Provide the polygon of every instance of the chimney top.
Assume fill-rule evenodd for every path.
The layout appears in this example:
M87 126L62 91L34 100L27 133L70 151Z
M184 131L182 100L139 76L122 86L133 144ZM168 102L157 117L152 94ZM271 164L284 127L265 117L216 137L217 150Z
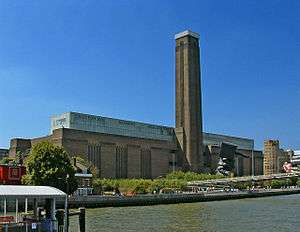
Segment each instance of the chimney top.
M187 36L191 36L195 38L199 39L199 34L195 32L189 31L191 30L187 30L176 34L175 37L176 40L183 37Z

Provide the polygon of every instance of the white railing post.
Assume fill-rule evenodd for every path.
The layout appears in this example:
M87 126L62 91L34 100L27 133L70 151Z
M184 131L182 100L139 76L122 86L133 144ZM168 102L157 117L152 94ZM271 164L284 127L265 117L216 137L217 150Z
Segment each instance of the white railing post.
M17 212L15 212L16 214L15 222L18 223L18 199L16 199L15 211Z
M7 212L7 200L8 199L4 198L4 203L3 201L4 205L4 216L6 216Z
M28 198L25 198L25 212L27 215L28 211Z
M66 195L65 201L65 205L64 220L64 232L68 232L68 222L69 224L68 219L68 195Z

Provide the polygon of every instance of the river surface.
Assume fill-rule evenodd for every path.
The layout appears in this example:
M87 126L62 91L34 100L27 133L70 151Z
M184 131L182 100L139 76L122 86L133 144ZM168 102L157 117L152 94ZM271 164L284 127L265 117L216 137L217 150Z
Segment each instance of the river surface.
M231 200L215 202L206 202L166 205L130 207L109 208L87 209L86 222L88 232L105 231L180 231L221 232L245 232L249 231L276 232L293 232L300 231L300 195L290 195L288 196L281 196L251 199ZM72 217L70 224L70 232L78 232L78 217Z

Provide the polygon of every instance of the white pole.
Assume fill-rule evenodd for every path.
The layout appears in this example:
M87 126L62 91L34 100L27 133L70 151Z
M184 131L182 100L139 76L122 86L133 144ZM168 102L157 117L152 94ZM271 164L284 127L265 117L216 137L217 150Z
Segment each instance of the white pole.
M236 157L236 162L237 166L236 164L236 171L238 177L240 175L239 170L239 159L240 158Z
M254 164L254 152L252 148L252 176L253 178L255 174L254 171L254 167L255 169Z
M4 216L6 216L7 212L7 200L8 199L4 198ZM7 226L6 224L5 229L5 230L3 231L8 232L8 224Z
M8 199L4 198L4 216L6 216L7 212L7 200Z
M15 211L16 215L15 222L18 223L18 199L16 199L16 205L15 210L16 212Z
M172 156L173 172L175 172L175 153L173 153Z
M25 212L27 218L28 208L28 198L25 198ZM26 223L25 226L26 232L28 232L28 223Z
M27 215L28 211L28 198L25 198L25 212Z
M56 220L55 216L56 206L56 199L54 198L52 199L51 212L51 218L52 220Z
M68 217L67 219L68 215L67 209L68 207L68 195L66 195L65 201L65 205L64 220L64 232L68 232Z

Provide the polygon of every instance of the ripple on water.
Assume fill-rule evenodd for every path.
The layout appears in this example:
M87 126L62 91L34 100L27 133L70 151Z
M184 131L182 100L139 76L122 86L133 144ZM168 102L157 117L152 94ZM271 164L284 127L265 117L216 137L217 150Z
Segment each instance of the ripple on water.
M210 202L206 202L183 204L134 207L87 209L87 232L108 231L175 231L230 232L251 231L278 232L299 231L300 223L298 216L300 212L300 195L292 195L288 196L283 196L263 198ZM70 225L70 231L77 232L77 228L78 218L71 218Z

